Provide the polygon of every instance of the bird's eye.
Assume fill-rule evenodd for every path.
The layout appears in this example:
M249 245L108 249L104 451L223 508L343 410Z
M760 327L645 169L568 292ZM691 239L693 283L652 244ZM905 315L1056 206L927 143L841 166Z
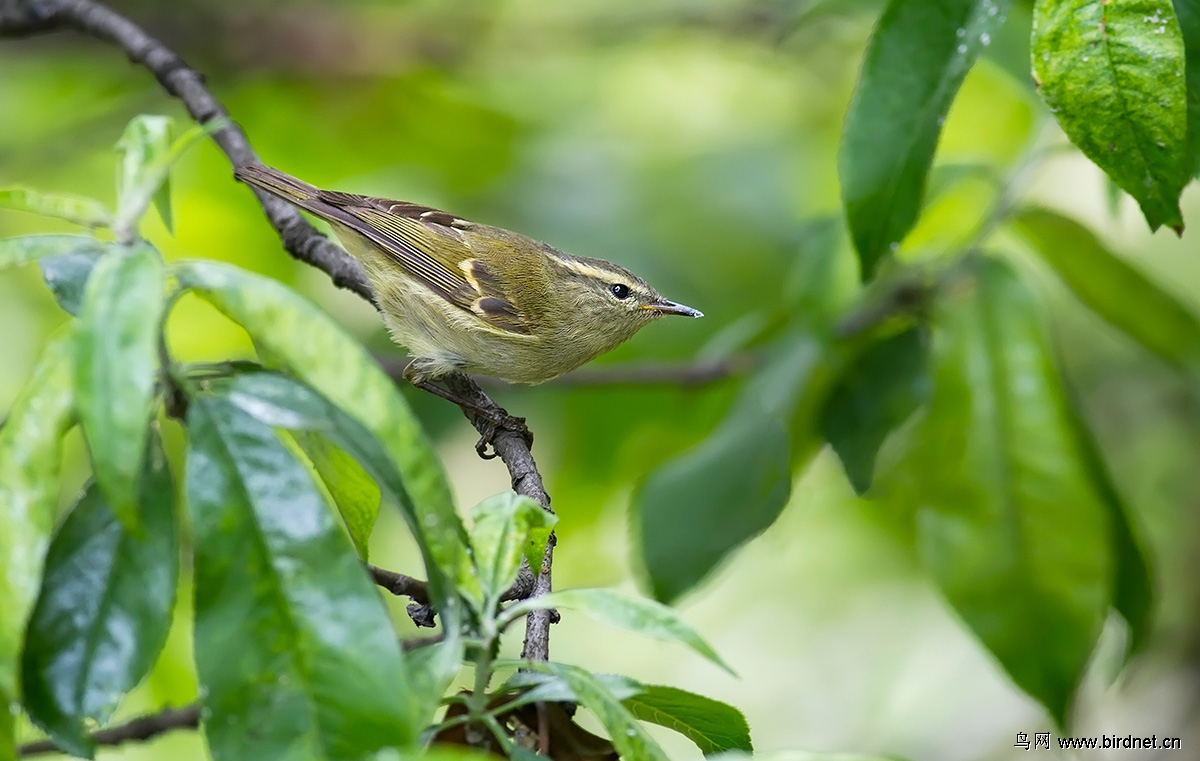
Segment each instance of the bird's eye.
M624 300L630 296L630 291L629 287L623 284L618 283L612 285L610 288L611 293L618 299Z

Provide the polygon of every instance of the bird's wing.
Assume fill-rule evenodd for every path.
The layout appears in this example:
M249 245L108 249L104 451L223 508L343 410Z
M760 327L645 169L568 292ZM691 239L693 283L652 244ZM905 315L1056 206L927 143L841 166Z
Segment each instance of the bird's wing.
M472 248L472 240L481 241L474 224L437 209L410 203L323 190L273 168L258 164L251 164L236 168L235 176L247 183L286 200L326 220L351 230L368 239L414 279L451 304L478 317L484 327L511 334L532 335L529 320L514 304L514 299L505 293L505 283L491 272Z
M488 326L505 332L526 335L531 333L529 322L505 292L503 283L472 250L472 223L436 209L409 203L321 190L317 200L346 213L335 220L371 240L413 278L453 305L475 315Z

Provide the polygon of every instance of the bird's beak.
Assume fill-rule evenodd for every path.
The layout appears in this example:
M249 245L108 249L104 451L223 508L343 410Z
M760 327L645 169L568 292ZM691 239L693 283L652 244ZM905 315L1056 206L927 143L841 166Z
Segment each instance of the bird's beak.
M642 308L664 314L671 314L699 318L704 316L702 312L693 308L667 300L663 300L656 303L647 305Z

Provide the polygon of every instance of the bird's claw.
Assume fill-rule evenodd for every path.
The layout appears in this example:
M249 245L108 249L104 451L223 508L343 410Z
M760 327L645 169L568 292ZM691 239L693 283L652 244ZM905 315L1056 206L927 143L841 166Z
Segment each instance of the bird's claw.
M525 442L527 447L532 449L533 443L533 435L526 425L525 418L509 415L506 411L500 410L496 415L483 417L484 425L480 437L475 446L476 453L483 459L494 459L498 454L495 449L494 442L496 436L503 432L510 432L519 435ZM489 454L488 448L490 445L492 449Z

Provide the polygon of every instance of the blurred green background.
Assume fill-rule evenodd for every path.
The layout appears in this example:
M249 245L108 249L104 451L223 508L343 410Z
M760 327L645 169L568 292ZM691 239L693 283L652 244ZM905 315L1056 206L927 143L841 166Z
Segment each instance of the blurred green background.
M705 320L657 323L599 363L682 362L740 354L779 309L802 294L817 312L832 313L853 299L857 267L843 235L818 222L840 212L836 165L841 124L878 4L865 0L574 0L462 1L125 0L113 3L200 69L266 162L324 187L412 200L533 235L568 251L628 265L670 297L704 310ZM758 749L882 752L929 761L1017 758L1016 733L1049 730L1049 717L1013 687L959 623L869 502L854 497L834 456L825 450L801 473L784 516L681 604L683 612L742 676L736 680L687 652L568 617L551 631L553 658L709 694L745 711ZM1076 713L1075 733L1181 736L1184 759L1200 745L1200 521L1200 399L1192 385L1083 310L1049 274L1036 278L1042 302L1122 489L1138 513L1156 561L1162 596L1152 646L1118 679L1119 626L1105 633ZM637 585L626 510L631 488L655 466L704 437L736 390L737 378L694 388L592 384L581 378L535 389L489 386L499 403L530 419L538 458L560 518L555 587ZM1190 233L1150 235L1129 198L1112 210L1101 171L1068 150L1028 78L1029 7L1022 4L969 77L947 120L937 156L942 164L986 164L1007 172L1030 157L1026 195L1085 221L1184 302L1200 310L1200 193L1190 189L1182 202ZM0 44L0 182L110 199L115 144L128 118L142 112L186 116L149 75L106 45L67 34ZM143 232L171 259L199 257L229 261L295 286L381 353L396 353L372 309L289 257L220 152L206 143L188 153L172 177L177 235L170 237L153 216ZM0 410L6 409L29 372L42 341L65 318L32 266L0 276ZM452 406L405 389L438 443L463 509L509 485L503 465L475 458L474 433ZM926 214L902 247L902 257L939 256L968 239L995 199L988 181L964 174L932 194ZM208 307L189 297L176 309L169 328L173 352L186 360L251 356L247 336ZM120 710L125 717L195 698L185 590L175 632L155 671ZM419 575L419 560L396 514L384 513L372 542L373 563ZM101 754L101 758L203 759L199 736L179 734ZM0 211L0 237L57 229L52 221ZM85 454L75 433L64 500L85 475ZM654 728L672 758L699 757L687 740ZM812 271L832 266L834 287L804 290ZM412 633L400 601L394 603L397 626ZM1124 749L1122 759L1156 757Z

